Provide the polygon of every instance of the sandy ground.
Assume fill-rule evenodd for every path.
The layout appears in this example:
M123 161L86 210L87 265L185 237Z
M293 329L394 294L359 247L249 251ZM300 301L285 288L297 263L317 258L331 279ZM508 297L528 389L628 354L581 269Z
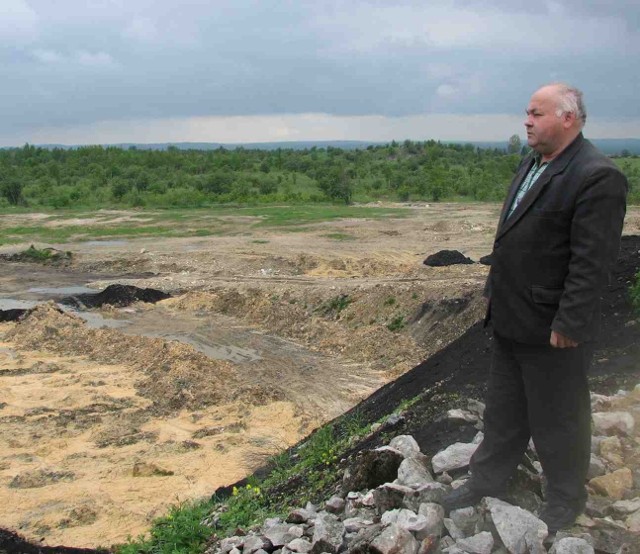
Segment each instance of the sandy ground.
M456 249L475 260L490 252L499 205L415 205L409 218L376 220L352 219L310 225L302 232L248 228L246 218L229 219L229 235L208 237L67 243L53 246L74 252L73 266L62 269L22 264L1 265L2 298L35 299L34 288L89 284L96 289L117 281L169 291L175 297L159 304L95 311L91 317L117 323L113 328L92 328L75 315L61 314L48 305L20 324L0 323L0 498L1 524L49 545L93 546L114 544L141 533L172 504L209 495L219 486L234 482L263 463L268 456L298 441L314 427L339 415L385 382L411 368L455 338L482 314L481 288L488 268L479 264L427 269L422 259L442 249ZM102 212L81 221L49 219L41 214L15 215L1 225L18 225L30 219L50 226L145 221L144 213ZM624 229L631 235L640 231L640 209L631 208ZM350 236L351 240L335 240L336 233ZM15 252L26 245L1 249ZM122 279L122 273L138 275Z

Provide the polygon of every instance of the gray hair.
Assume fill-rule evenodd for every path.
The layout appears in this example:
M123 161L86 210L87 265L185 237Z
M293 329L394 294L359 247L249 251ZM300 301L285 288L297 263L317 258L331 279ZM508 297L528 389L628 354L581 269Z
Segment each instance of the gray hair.
M586 122L587 115L585 105L583 99L583 93L578 89L563 83L555 83L554 86L558 92L558 108L556 112L557 117L561 117L565 113L573 113L580 124L580 128L582 128Z

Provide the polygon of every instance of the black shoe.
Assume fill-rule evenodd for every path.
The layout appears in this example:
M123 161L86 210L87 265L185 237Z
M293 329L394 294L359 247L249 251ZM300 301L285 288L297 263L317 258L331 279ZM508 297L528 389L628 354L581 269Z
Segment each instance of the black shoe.
M559 503L547 503L541 510L539 517L547 526L550 533L555 533L560 530L570 527L575 523L577 517L581 514L583 510L574 508L574 507Z
M476 505L486 496L490 496L500 498L504 497L504 493L499 493L493 494L489 492L480 492L472 489L469 483L466 483L453 490L444 497L442 501L442 505L447 512L453 510Z

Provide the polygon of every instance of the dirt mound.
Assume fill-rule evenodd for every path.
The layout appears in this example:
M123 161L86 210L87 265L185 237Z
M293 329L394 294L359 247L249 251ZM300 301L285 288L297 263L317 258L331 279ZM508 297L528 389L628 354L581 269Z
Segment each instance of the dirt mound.
M297 290L289 287L267 289L250 287L234 289L221 288L206 292L192 292L167 301L167 305L177 309L197 312L215 312L233 316L260 327L269 333L301 342L309 348L333 355L339 355L355 362L367 364L391 377L401 374L423 359L451 341L481 317L480 294L480 283L468 283L465 291L451 290L445 291L428 283L383 284L365 287L353 286L334 290L325 288Z
M472 264L475 262L456 250L442 250L429 256L424 260L423 264L432 267L439 267L460 264Z
M171 297L171 295L159 290L148 288L140 288L130 285L115 284L107 286L103 291L96 293L90 293L67 296L60 300L60 303L78 308L95 308L107 305L121 307L128 306L136 302L154 303Z
M27 349L46 350L62 354L83 354L91 360L115 364L126 364L136 368L143 376L137 386L140 393L153 402L154 412L167 413L185 408L194 409L205 406L240 400L260 405L270 400L278 400L280 393L272 388L244 383L231 364L220 360L214 360L197 351L190 345L164 339L126 335L114 329L89 329L81 318L62 312L50 302L36 307L7 334L6 338Z

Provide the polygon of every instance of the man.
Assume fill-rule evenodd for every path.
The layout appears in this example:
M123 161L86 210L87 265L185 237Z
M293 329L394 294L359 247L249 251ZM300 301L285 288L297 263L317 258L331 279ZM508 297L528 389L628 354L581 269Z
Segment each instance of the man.
M485 437L470 461L471 478L444 499L447 510L475 504L484 496L503 496L508 480L518 466L532 436L547 481L546 500L540 515L551 533L574 523L586 503L585 483L590 457L590 400L587 378L599 316L599 298L608 281L608 273L617 256L624 217L627 181L615 165L583 138L582 129L587 117L580 90L562 84L550 84L534 92L526 111L527 142L534 151L521 162L503 207L493 247L492 264L484 294L488 300L487 317L493 324L493 352L485 415Z

